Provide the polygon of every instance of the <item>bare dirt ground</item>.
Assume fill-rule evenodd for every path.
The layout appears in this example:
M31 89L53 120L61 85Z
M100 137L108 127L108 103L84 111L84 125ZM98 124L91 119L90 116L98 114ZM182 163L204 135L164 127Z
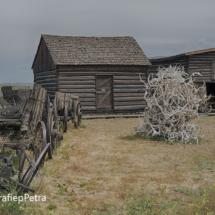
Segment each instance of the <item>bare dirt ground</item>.
M183 191L184 187L195 190L203 186L213 186L215 173L215 117L200 117L200 120L195 122L201 129L201 135L204 135L199 145L178 143L172 144L162 141L145 140L135 135L133 127L139 127L139 122L138 118L131 118L83 120L81 128L77 130L73 129L73 125L69 123L68 132L64 135L64 139L53 160L47 160L39 178L33 183L37 194L46 195L47 199L46 203L39 203L40 207L37 211L46 214L129 214L125 206L131 197L131 193L139 195L143 194L151 198L156 202L155 208L159 208L163 204L165 206L160 213L145 213L148 214L179 214L180 209L179 204L184 205L190 202L193 197L185 195ZM140 213L129 213L132 214L142 214Z

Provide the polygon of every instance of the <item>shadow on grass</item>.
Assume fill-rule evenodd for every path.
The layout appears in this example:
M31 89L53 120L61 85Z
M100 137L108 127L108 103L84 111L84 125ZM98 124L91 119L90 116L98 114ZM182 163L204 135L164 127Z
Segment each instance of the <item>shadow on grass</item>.
M122 140L135 140L152 141L165 142L166 144L173 145L177 143L179 143L183 144L185 143L183 143L178 140L172 141L174 142L166 141L163 137L159 136L149 136L147 137L139 133L136 133L136 134L124 136L119 138ZM192 144L192 143L196 144L196 140L190 139L186 144ZM203 139L201 138L203 137L199 137L198 139L198 143L201 143Z
M154 137L150 136L149 137L143 136L142 135L137 133L138 134L123 136L124 137L120 137L120 139L125 140L143 140L158 141L165 141L163 137L157 136Z

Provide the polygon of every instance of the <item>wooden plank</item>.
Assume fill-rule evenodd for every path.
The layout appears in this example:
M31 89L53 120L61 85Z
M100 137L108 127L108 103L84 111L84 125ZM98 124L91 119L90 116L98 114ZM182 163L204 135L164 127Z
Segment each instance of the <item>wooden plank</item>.
M42 85L40 85L48 91L58 91L58 87L49 87Z
M89 93L96 92L96 90L94 89L60 89L61 92L74 93Z
M20 122L20 119L1 119L0 117L0 122Z
M194 55L189 57L189 60L193 60L198 59L196 60L202 59L206 59L210 60L210 58L214 58L215 57L214 53L213 55Z
M146 94L144 93L114 93L114 97L116 98L117 97L130 97L134 96L135 97L139 96L143 96Z
M194 79L193 78L194 82L201 82L205 80L206 82L210 82L211 81L211 77L199 77Z
M79 101L84 102L96 102L96 99L94 98L79 98Z
M20 113L18 114L13 114L9 115L11 114L4 115L0 115L0 119L20 119L22 116Z
M144 88L145 90L145 87L143 83L141 82L143 84L139 85L114 85L114 88L136 88L137 89L138 88L143 89Z
M57 88L58 84L56 82L52 83L53 82L49 83L41 83L35 82L38 84L42 86L43 87L53 87Z
M144 110L145 106L146 105L136 105L134 106L116 106L115 105L114 110Z
M38 77L41 76L39 77L43 76L56 75L57 75L57 71L55 70L51 71L49 71L37 73L34 74L34 77Z
M206 72L211 73L211 69L202 69L201 72L204 73Z
M82 110L96 110L96 107L92 106L82 106Z
M6 108L2 108L0 109L0 113L5 113L16 112L22 109L24 107L22 106L11 106L13 107Z
M146 105L146 101L141 101L127 102L123 102L119 101L121 102L114 102L115 107L118 106L125 106L140 105Z
M146 75L146 72L142 73L129 71L119 72L120 71L116 72L112 71L108 72L100 71L89 72L88 70L88 72L84 71L76 72L78 71L71 72L73 71L67 72L61 72L60 70L59 74L59 78L64 78L76 76L91 76L102 75L106 75L123 76L130 76L132 77L139 76L139 74L144 75L142 76Z
M211 60L205 59L206 60L202 60L194 59L195 60L190 60L189 63L189 65L210 65L211 64Z
M141 97L114 97L114 102L121 101L125 101L123 102L130 101L144 101L144 96L139 96Z
M194 66L189 66L189 69L211 69L211 65L206 65L208 66L202 65L198 65L200 66L196 65Z
M33 81L39 84L46 83L58 83L57 79L55 78L53 79L47 79L35 80Z
M193 74L191 73L197 72L201 73L201 70L203 69L188 69L188 73Z
M95 80L89 80L85 81L87 80L75 81L69 81L70 79L69 78L65 78L63 81L63 79L59 79L59 85L95 85Z
M55 75L51 75L49 76L42 76L34 77L34 82L37 81L46 80L47 79L52 80L57 79L57 76Z
M30 124L32 127L34 132L39 121L43 120L42 119L44 108L44 104L46 96L46 90L40 86L39 87L39 91L38 96L33 99L35 99L34 102L34 108L32 112L32 119Z
M143 89L114 89L114 93L145 93L145 90Z
M122 76L114 75L114 79L117 80L140 80L139 74L136 74L136 76ZM146 75L144 74L145 75L141 74L141 78L144 79L146 79Z
M3 127L3 129L7 127L6 126L16 127L20 127L21 126L21 122L1 122L0 125L0 127ZM2 130L2 129L1 128L1 130Z
M95 89L95 85L59 85L59 89Z
M94 75L90 76L84 76L78 75L80 76L75 76L75 75L71 73L65 74L64 73L62 77L62 73L60 74L61 76L59 76L59 80L65 79L66 78L68 80L87 80L85 81L90 80L95 80L95 76Z
M213 81L215 78L215 60L213 60L211 66L211 77Z
M117 84L123 84L127 85L134 84L141 84L143 83L139 80L114 80L114 85Z
M96 106L96 102L89 102L81 101L81 105L84 106Z
M76 93L78 92L72 94L79 96L79 98L95 98L96 96L96 94L94 93L88 93L90 92L86 93ZM72 93L70 91L66 90L59 90L62 92L67 93Z

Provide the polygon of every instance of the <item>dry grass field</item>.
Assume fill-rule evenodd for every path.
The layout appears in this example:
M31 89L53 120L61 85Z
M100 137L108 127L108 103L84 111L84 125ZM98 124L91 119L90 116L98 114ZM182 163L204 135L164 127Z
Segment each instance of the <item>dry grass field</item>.
M139 127L139 121L137 118L125 119L127 118L109 119L83 120L81 128L77 130L73 129L73 125L69 123L68 132L64 135L64 139L53 160L47 160L41 172L40 177L36 178L32 185L36 190L37 194L46 195L47 199L46 203L30 203L26 205L31 213L40 214L108 214L203 214L211 215L215 213L215 179L215 117L200 117L200 120L195 122L201 129L201 135L204 135L199 144L188 144L176 143L172 144L156 139L144 139L134 134L134 127Z

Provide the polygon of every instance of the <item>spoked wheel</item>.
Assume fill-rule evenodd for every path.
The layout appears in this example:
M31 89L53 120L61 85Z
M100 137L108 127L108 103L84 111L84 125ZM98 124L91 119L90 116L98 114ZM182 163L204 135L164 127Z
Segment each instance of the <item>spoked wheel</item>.
M74 115L75 118L74 121L75 128L79 128L81 126L82 118L82 110L81 103L78 101L75 102Z
M49 147L50 147L50 143L46 144L46 145L41 152L41 153L37 160L29 170L24 179L23 180L24 183L23 184L27 186L29 186L34 177L39 169L42 165L45 158L45 156L47 152Z
M54 120L57 120L58 115L57 111L57 107L56 96L54 99Z
M25 151L25 150L24 146L19 152L20 159L19 162L19 170L18 179L20 183L23 183L23 181L31 168L33 167L33 163L34 163L33 159L28 156Z
M58 148L61 144L61 140L63 140L63 135L62 131L64 131L64 125L63 123L63 127L61 121L58 121L57 124L57 134L58 134L56 138L56 145Z
M46 127L44 122L42 121L40 121L37 126L36 129L34 141L34 145L33 149L34 153L35 161L36 162L40 155L42 150L45 148L46 144ZM44 164L44 160L41 161L42 165Z
M49 148L48 151L48 155L51 160L52 158L52 156L54 148L54 142L52 136L54 124L54 113L52 108L50 108L48 112L47 123L47 143L51 143Z
M67 105L65 105L64 110L64 114L63 127L63 132L67 132L67 126L68 118L68 114Z

